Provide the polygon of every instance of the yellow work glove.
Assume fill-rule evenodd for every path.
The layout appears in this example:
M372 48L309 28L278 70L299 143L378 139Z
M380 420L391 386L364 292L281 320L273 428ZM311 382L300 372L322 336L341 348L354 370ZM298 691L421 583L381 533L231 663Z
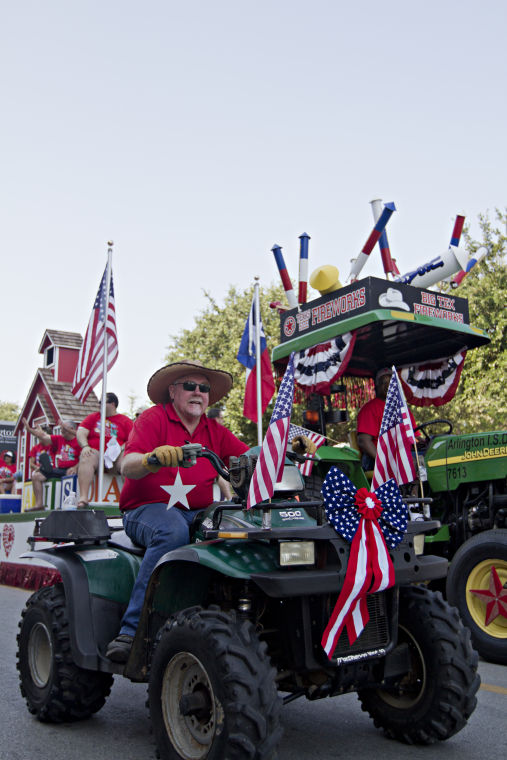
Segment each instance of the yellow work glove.
M183 460L183 453L181 447L176 447L168 445L156 447L151 453L146 453L143 457L142 463L147 470L153 473L155 473L159 471L161 467L177 467ZM149 464L147 459L153 456L155 456L160 464Z
M292 441L292 449L295 453L300 454L306 454L313 455L316 450L316 444L307 437L308 436L300 435L295 437Z

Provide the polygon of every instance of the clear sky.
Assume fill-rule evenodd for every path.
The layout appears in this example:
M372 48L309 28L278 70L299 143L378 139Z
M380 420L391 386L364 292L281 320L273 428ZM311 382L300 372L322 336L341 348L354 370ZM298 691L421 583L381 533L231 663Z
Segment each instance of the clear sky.
M127 411L129 393L144 403L147 378L162 365L173 334L193 326L195 315L205 307L204 289L221 302L231 283L248 290L257 274L265 285L279 280L270 248L281 244L289 272L297 286L299 234L310 234L310 271L322 264L335 264L345 282L353 259L363 246L374 224L369 200L380 198L397 206L387 228L392 254L403 274L448 247L456 213L465 213L473 234L478 235L477 214L506 207L506 52L507 5L504 0L355 1L324 0L185 0L73 0L26 0L2 5L0 31L1 88L0 157L0 246L2 266L3 352L0 377L0 400L22 404L43 358L37 352L45 328L84 333L106 261L108 239L114 240L113 266L119 336L119 358L108 378L108 388L120 396L120 410ZM382 275L378 247L362 275ZM230 336L235 349L241 336Z

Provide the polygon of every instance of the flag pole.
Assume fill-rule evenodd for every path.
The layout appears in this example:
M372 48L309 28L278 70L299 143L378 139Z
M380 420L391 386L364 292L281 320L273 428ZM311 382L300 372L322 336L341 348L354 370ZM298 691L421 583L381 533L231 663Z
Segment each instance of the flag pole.
M261 359L260 346L261 342L260 335L260 316L259 277L254 277L254 304L255 326L255 344L256 366L256 392L257 414L257 429L258 445L262 446L262 407L261 384Z
M112 262L112 251L113 241L108 241L107 264L105 309L104 318L105 322L104 327L104 351L102 377L102 388L100 417L101 421L100 430L99 460L98 475L98 488L97 501L101 503L103 490L104 460L105 438L105 432L107 381L108 343L107 323L108 319Z

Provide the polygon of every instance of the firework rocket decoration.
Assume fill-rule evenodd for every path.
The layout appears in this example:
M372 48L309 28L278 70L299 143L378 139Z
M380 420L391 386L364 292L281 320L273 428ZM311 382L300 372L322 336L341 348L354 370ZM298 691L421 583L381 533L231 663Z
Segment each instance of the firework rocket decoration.
M379 246L381 253L382 261L385 274L399 275L400 274L395 262L391 256L386 230L384 229L379 238ZM382 201L379 198L374 200L370 201L375 222L377 222L381 214Z
M480 248L470 260L465 249L459 245L466 217L462 214L456 215L449 246L447 250L405 274L401 275L391 254L386 232L386 226L396 208L394 201L383 205L380 199L370 201L375 222L374 227L358 256L352 261L349 280L352 284L357 280L372 251L378 242L380 249L385 276L391 275L396 282L412 285L421 288L428 288L443 280L450 280L453 287L457 287L472 268L484 258L488 252L485 248ZM299 279L297 296L288 272L280 246L275 244L272 249L286 296L289 309L299 309L307 303L308 282L323 295L343 287L338 278L338 270L333 266L321 266L308 277L308 248L310 237L306 232L300 235L299 270ZM287 309L279 302L271 302L270 307L282 313Z
M349 279L353 281L357 280L358 276L365 264L371 252L379 240L388 222L396 208L394 203L387 203L374 227L363 248L355 260L353 260Z
M281 248L280 246L274 245L272 249L282 282L290 308L294 308L298 305L295 293L286 267Z
M465 216L458 214L456 217L454 226L450 242L450 246L459 246L461 236L465 220Z
M457 287L467 275L468 275L472 268L482 261L488 253L488 248L484 247L480 247L472 257L468 261L465 269L463 269L456 274L451 280L451 284L453 287Z
M299 281L298 296L299 304L305 304L307 300L308 267L308 242L310 237L307 233L303 233L300 237Z

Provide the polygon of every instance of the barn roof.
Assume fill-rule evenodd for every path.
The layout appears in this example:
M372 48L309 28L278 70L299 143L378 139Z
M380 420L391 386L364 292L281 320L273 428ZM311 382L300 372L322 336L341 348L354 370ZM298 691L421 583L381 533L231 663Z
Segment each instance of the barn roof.
M81 334L77 333L58 330L46 329L39 347L38 352L43 354L49 343L55 346L67 348L75 348L80 349L83 341Z

